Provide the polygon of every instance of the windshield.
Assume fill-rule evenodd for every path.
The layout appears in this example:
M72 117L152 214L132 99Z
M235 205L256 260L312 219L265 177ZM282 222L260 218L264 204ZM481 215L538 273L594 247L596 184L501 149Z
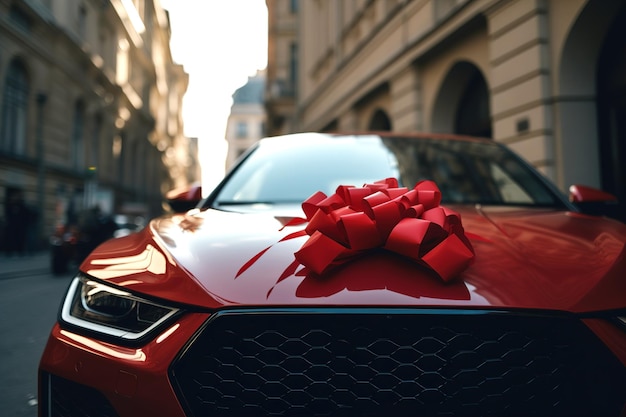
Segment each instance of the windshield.
M292 135L292 137L273 138L262 141L225 180L212 200L212 206L228 205L300 203L316 192L321 191L328 195L333 194L339 185L359 186L389 177L396 177L402 186L412 188L418 181L426 179L433 180L441 190L443 203L553 206L562 204L559 199L533 171L508 150L494 143L477 141L432 139L409 137L349 136L320 136Z

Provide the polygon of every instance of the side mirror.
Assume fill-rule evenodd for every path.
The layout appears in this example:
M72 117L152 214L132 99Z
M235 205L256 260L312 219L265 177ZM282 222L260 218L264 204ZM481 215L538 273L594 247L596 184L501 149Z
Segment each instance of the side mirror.
M195 208L202 199L202 188L200 184L195 183L190 186L172 190L166 194L166 200L172 210L177 213L183 213L193 208Z
M569 200L577 206L582 212L587 214L611 217L617 219L622 220L624 216L620 211L617 197L613 194L591 187L577 184L569 187Z
M586 203L593 202L597 203L601 202L606 203L617 203L617 197L612 194L603 191L595 188L577 184L570 186L569 191L569 198L571 202L576 203Z

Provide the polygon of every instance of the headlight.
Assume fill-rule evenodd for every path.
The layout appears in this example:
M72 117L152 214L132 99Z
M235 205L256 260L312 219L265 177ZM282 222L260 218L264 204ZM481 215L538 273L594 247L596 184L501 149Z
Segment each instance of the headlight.
M138 297L132 294L82 275L78 275L72 282L62 306L60 315L61 321L73 326L128 342L137 342L158 328L179 312L179 309L162 305L155 302Z

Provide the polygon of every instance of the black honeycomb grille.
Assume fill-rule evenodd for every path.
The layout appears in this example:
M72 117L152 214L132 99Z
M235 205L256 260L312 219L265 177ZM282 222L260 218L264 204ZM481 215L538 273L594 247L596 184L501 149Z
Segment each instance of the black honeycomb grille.
M435 310L425 313L364 310L358 312L302 312L287 310L270 312L228 312L214 316L170 370L178 394L188 413L194 416L374 416L383 415L406 416L537 416L618 415L626 402L626 373L624 367L581 322L571 317L545 317L508 314L461 314Z
M42 385L42 393L45 395L39 400L42 402L40 415L54 417L118 417L117 413L102 393L93 388L53 375L46 373L42 373L41 377Z

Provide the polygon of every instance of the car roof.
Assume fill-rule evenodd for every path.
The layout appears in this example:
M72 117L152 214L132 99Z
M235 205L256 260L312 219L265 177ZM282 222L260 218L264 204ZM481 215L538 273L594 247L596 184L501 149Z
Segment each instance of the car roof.
M260 142L271 141L284 141L299 140L297 141L307 140L316 141L324 138L329 139L341 137L357 137L404 138L425 139L448 140L488 143L498 143L490 138L466 135L443 133L409 132L373 131L347 131L345 132L304 132L273 136L263 138Z

